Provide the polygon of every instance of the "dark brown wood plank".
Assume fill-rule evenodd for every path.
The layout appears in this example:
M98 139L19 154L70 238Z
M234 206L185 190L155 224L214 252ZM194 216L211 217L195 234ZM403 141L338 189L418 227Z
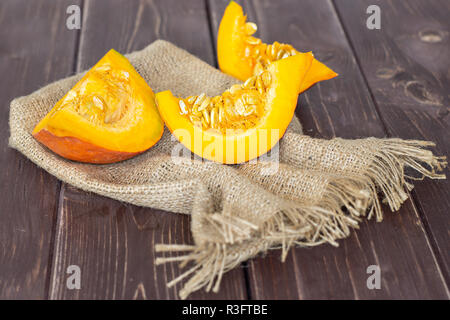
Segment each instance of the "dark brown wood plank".
M389 135L415 139L433 140L437 145L434 151L438 154L450 156L450 39L449 35L450 23L448 16L450 9L450 2L437 0L423 2L419 0L407 1L345 1L337 0L335 4L373 95ZM450 180L437 182L428 180L416 184L414 194L432 243L442 264L442 272L450 284L449 270L450 266L450 223L448 216L450 209ZM381 12L381 30L372 30L365 29L366 8L372 4L379 5Z
M363 222L359 231L354 232L350 238L340 241L340 247L336 248L326 245L310 249L298 248L291 251L286 262L281 264L279 252L271 252L267 256L250 261L248 270L251 296L256 299L359 299L382 298L448 298L448 293L434 255L430 247L418 214L412 202L408 200L399 212L394 214L385 209L384 223ZM301 96L297 112L307 134L317 137L330 138L336 136L347 138L372 136L383 137L386 133L338 19L331 2L310 0L300 1L289 0L277 1L242 1L249 18L258 24L260 36L267 42L279 41L290 43L302 51L313 50L317 58L326 63L340 74L338 78L318 84ZM366 270L369 265L378 265L381 269L381 290L369 290L366 285L367 277ZM210 1L211 17L216 32L221 16L228 1Z
M181 285L168 289L165 283L181 274L181 270L174 264L154 266L154 244L163 243L191 243L189 217L146 208L141 208L80 191L68 186L64 186L61 193L62 205L59 212L51 289L51 299L176 299ZM112 48L124 53L142 48L159 38L168 40L200 57L211 64L214 60L204 2L195 0L189 1L96 1L85 2L84 19L78 65L78 70L87 69L97 61L106 51ZM216 294L199 291L191 295L190 299L246 299L246 289L242 270L237 269L224 276L220 293ZM81 290L67 290L66 285L66 268L73 263L81 268Z
M6 0L0 2L0 85L1 112L0 125L0 209L0 299L46 299L46 285L48 278L48 266L54 220L56 216L60 183L54 178L28 160L24 156L8 147L9 127L8 122L10 101L17 96L26 95L52 81L70 74L72 70L77 31L71 31L66 28L66 8L71 4L76 4L80 1L59 1L55 3L43 0L32 1L20 0Z

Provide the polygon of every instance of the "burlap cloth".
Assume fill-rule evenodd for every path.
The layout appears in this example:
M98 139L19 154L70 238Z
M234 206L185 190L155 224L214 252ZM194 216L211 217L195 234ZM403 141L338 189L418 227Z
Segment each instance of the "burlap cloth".
M300 125L296 117L279 144L279 150L273 152L274 157L255 163L229 166L177 155L179 150L184 151L167 130L158 144L145 153L130 160L110 165L94 165L72 162L57 156L35 140L31 134L34 127L56 103L80 78L80 74L53 83L29 95L12 100L10 111L10 146L18 150L36 164L61 180L81 189L129 203L191 215L191 230L195 243L191 245L179 244L158 244L155 249L163 254L155 263L181 261L181 267L187 267L187 271L167 285L186 279L183 289L179 293L182 298L202 287L217 291L223 274L248 259L271 248L281 247L283 260L291 245L312 246L324 243L337 245L336 241L349 235L351 228L356 228L362 216L375 216L379 222L382 218L378 195L395 211L407 197L411 184L405 181L404 167L411 167L418 173L416 177L446 178L437 172L446 165L445 157L437 157L422 147L434 144L428 142L370 138L355 140L334 139L330 140L313 139L302 134ZM143 50L127 55L130 61L155 92L170 89L176 96L186 96L205 92L209 95L218 95L236 81L183 50L165 41L156 41ZM167 255L178 251L187 253Z

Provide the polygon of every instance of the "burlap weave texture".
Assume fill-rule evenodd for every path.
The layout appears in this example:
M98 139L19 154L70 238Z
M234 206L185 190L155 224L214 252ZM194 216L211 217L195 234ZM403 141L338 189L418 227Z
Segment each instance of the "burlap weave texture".
M429 142L373 138L354 140L335 139L331 140L314 139L302 134L301 127L296 117L279 144L278 159L230 166L174 155L174 151L182 148L166 129L161 140L150 150L130 160L108 165L96 165L77 163L59 157L37 142L31 134L34 127L66 92L80 79L82 75L76 75L51 84L27 96L11 101L10 120L10 146L59 179L81 189L129 203L191 215L191 229L195 244L171 244L156 246L164 254L156 263L180 261L191 267L169 286L190 276L180 294L182 298L201 287L218 290L222 274L259 253L274 247L281 247L283 258L291 245L311 246L326 243L337 245L336 241L349 235L351 229L357 227L362 216L367 215L382 219L379 196L386 201L392 210L396 210L407 197L411 184L405 180L404 168L409 167L417 171L420 177L445 178L437 172L446 165L445 158L435 156L423 147L433 145ZM130 61L155 92L170 90L177 96L186 96L205 92L209 95L217 95L238 81L222 73L181 49L165 41L157 41L142 50L128 55ZM166 256L165 252L186 251L186 255Z

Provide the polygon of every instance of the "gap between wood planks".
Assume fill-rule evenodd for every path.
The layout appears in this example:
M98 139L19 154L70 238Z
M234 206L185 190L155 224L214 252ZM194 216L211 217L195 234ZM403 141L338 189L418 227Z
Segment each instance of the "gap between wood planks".
M214 57L214 67L218 69L217 52L216 44L216 39L214 31L213 22L212 11L209 4L209 0L204 0L205 7L208 24L210 39L212 49ZM250 283L250 275L248 269L248 265L247 261L240 263L243 271L245 287L247 298L247 300L253 300L251 288Z
M362 130L357 131L359 132L369 132L369 134L358 135L358 137L365 137L373 135L379 137L386 137L386 123L382 122L375 107L372 103L374 97L371 97L368 88L366 91L367 83L364 83L363 79L359 79L359 74L362 78L362 73L361 66L358 66L354 60L352 61L348 61L347 69L352 72L351 74L357 81L359 94L358 98L366 98L365 101L361 100L361 103L371 105L371 108L365 107L363 111L372 111L368 114L364 113L361 117L366 118L370 115L372 120L376 125L377 129L376 130L371 127L373 129ZM417 211L417 209L411 199L411 201L406 202L402 209L404 213L408 212L408 216L407 219L409 224L414 223L414 230L407 230L405 235L408 236L410 233L415 231L420 232L420 239L415 243L423 245L420 249L426 250L426 253L429 254L428 258L432 264L436 264L434 271L436 281L438 281L440 286L446 290L445 282L444 284L443 281L440 265L439 267L435 258L436 256L433 252L426 234ZM267 7L269 2L270 1L260 2L255 1L241 2L244 8L244 12L248 14L252 18L249 20L257 22L259 26L262 33L271 34L272 40L277 40L279 35L285 42L289 42L289 37L284 37L283 31L277 30L279 32L270 32L271 28L270 23L273 23L274 17L269 24L264 25L262 21L258 21L262 18L267 19L270 15L270 13L267 15L264 14L261 16L263 9L255 11L255 5L259 5L264 6L265 3ZM341 39L339 43L343 42L342 43L347 51L348 49L348 56L344 61L350 59L355 56L356 52L352 51L348 43L348 40L339 26L342 22L337 18L336 13L331 5L331 2L318 2L317 5L322 7L329 15L327 15L327 19L331 18L336 21L332 23L335 27ZM333 125L333 121L331 121L330 115L328 112L328 106L325 106L326 100L322 98L322 101L318 100L314 101L317 103L321 103L323 110L319 114L324 116L325 118L320 120L324 123L323 129L327 126L326 119L327 116L329 119L329 123L331 128L328 131L326 130L325 136L330 135L335 136L335 131ZM220 18L220 16L226 6L226 1L220 2L216 2L213 0L210 1L210 6L215 9L212 16L214 21L213 25L217 28ZM312 111L305 111L306 120L306 128L309 124L309 127L316 127L322 135L319 122L318 124L314 115L308 113ZM258 261L254 264L251 261L249 264L251 267L249 270L250 274L254 275L254 270L261 271L261 265L265 263L263 261L258 267ZM284 1L285 5L281 5L278 7L282 7L286 10L289 10L288 4L298 4L293 1ZM345 126L343 126L341 122L339 129L342 135L342 131L348 138L349 130L345 131ZM258 286L254 286L256 287L252 290L252 294L256 297L259 295L258 290ZM391 256L388 256L390 262L395 262L394 253L391 252ZM308 124L308 116L312 118L315 121ZM314 1L304 1L310 4L309 10L310 9ZM343 247L346 248L346 245L352 243L348 241L344 243ZM403 239L403 244L407 244L405 242L409 242L409 239ZM404 218L400 217L396 218L396 222L402 223L398 220ZM335 106L331 103L329 106L330 109ZM346 111L352 110L348 105ZM296 287L301 289L299 282ZM277 7L278 2L272 4ZM304 99L308 100L308 95L306 95ZM355 114L359 113L359 111L355 109ZM283 20L283 26L287 22ZM375 235L382 235L385 233L381 233ZM379 246L382 242L382 240L381 242L377 242ZM326 43L327 42L323 43L325 49ZM380 250L383 251L383 247L380 247ZM273 28L277 29L277 24ZM292 271L292 266L290 266L290 271ZM269 276L274 274L269 272ZM293 275L298 275L295 271ZM315 47L313 46L308 48L311 49ZM350 136L352 138L354 137L351 133ZM216 9L220 8L220 12ZM282 27L278 26L278 30ZM324 30L318 30L318 32L323 31ZM320 90L320 86L316 88ZM354 98L352 102L356 102ZM300 292L296 292L296 294L300 294ZM295 14L291 15L291 17L296 15ZM375 134L370 133L375 131ZM260 277L259 280L260 282L262 277ZM372 225L371 230L374 229ZM299 268L294 267L295 270ZM375 90L376 86L372 89ZM312 32L316 32L313 29ZM411 204L414 207L410 207ZM392 228L392 225L388 226ZM357 235L355 232L355 238ZM410 259L408 262L412 262ZM374 117L371 116L373 113ZM373 254L376 255L375 251ZM318 248L318 249L320 253L320 249ZM256 265L256 268L253 266ZM282 10L279 12L283 12ZM405 266L404 264L401 266ZM423 270L419 270L419 272ZM320 93L319 96L320 99ZM317 292L317 291L311 290Z
M64 211L68 209L65 207L66 193L68 185L62 182L59 188L58 205L56 218L53 222L50 249L50 259L48 267L50 271L47 276L46 283L46 295L49 299L58 298L58 287L62 283L56 275L61 271L60 268L57 255L60 250L58 247L60 244L59 238L61 232L64 232L61 224L63 223L64 215ZM82 71L81 68L87 67L83 61L84 59L86 42L84 33L86 29L84 29L87 25L92 8L89 9L90 2L86 1L83 1L80 7L82 16L82 29L77 30L76 51L73 56L73 74ZM242 285L242 291L243 297L247 298L248 290ZM212 41L211 29L209 28L208 33L204 33L211 38L208 40ZM205 10L208 26L211 23L207 12ZM200 5L204 5L206 10L208 10L206 2ZM215 50L213 44L207 44L207 47L211 45L213 50ZM165 273L161 270L160 275ZM239 274L240 279L243 277ZM244 282L248 280L245 278Z
M450 285L450 276L447 271L443 259L439 253L439 247L428 223L426 216L418 199L415 188L407 193L409 193L413 208L420 220L421 226L424 231L426 239L439 271L443 279L444 284L447 286L447 292ZM356 50L348 31L343 21L343 19L336 6L335 1L337 0L328 0L338 20L350 48L360 74L362 75L363 82L367 89L383 128L388 138L392 138L393 136L389 130L383 115L373 93L371 86L370 86L363 68L360 59L356 53Z
M349 44L352 54L355 59L358 69L363 79L364 83L369 93L377 114L380 119L384 132L389 136L391 136L387 128L384 120L364 73L352 42L346 30L341 17L335 6L334 1L329 0L345 35L346 39ZM57 214L53 223L50 246L49 261L47 273L46 290L46 295L49 296L50 292L50 284L53 271L53 258L56 233L59 221L61 217L63 201L61 200L64 195L65 188L65 184L59 183L58 203ZM448 275L443 272L442 262L437 251L437 245L431 231L416 195L414 190L412 193L412 204L415 210L418 214L420 220L433 255L437 262L438 267L440 271L444 276L445 280L448 281ZM212 13L207 0L204 0L205 5L212 48L215 57L217 57L216 52L216 45L212 23ZM81 30L77 30L76 49L74 53L73 68L74 73L78 72L80 65L79 60L82 33ZM249 275L245 262L243 270L245 280L247 295L247 299L252 299L249 281ZM81 11L84 23L87 16L84 6L84 0L81 0ZM215 60L215 67L217 67L217 60Z
M58 203L56 215L55 215L51 230L52 230L51 235L49 247L50 249L47 266L47 271L44 294L47 300L51 299L50 294L56 290L50 290L50 284L56 281L52 281L53 269L53 261L55 249L55 241L59 223L62 217L63 201L65 189L65 183L59 181L57 203ZM76 74L79 69L79 55L81 43L82 28L76 30L75 44L75 48L73 56L72 67L72 74ZM81 27L85 24L85 8L84 4L85 0L80 0L79 6L82 19Z

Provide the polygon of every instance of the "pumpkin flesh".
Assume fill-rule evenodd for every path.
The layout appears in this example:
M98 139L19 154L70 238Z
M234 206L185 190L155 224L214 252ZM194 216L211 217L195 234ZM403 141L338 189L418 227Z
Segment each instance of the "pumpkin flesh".
M266 44L251 35L257 30L256 24L246 22L247 18L244 14L242 7L232 0L225 11L219 27L217 46L217 51L219 66L222 71L243 81L253 75L261 72L270 63L286 57L300 53L290 45L277 42L270 44ZM316 83L323 80L327 80L337 76L335 72L316 59L313 59L311 67L306 75L304 80L299 88L299 93L303 92Z
M33 130L33 136L50 149L61 156L71 160L92 163L111 163L127 159L145 151L155 144L160 138L163 132L163 123L158 113L154 100L154 94L143 78L139 75L125 57L112 49L93 67L86 74L53 108Z
M258 121L247 127L234 127L225 121L224 127L206 127L201 123L197 124L190 119L191 113L183 111L184 107L180 108L180 103L184 105L188 99L180 99L172 95L170 91L161 92L156 94L157 105L161 116L167 126L172 133L184 146L197 155L203 158L217 162L230 164L246 162L267 153L278 141L284 134L293 116L297 104L298 88L303 80L304 76L311 65L313 58L310 53L304 53L275 62L269 66L266 72L270 73L271 82L264 90L262 105L263 112L258 114ZM233 87L226 91L233 91ZM234 96L239 95L239 90ZM217 98L213 96L212 101Z

